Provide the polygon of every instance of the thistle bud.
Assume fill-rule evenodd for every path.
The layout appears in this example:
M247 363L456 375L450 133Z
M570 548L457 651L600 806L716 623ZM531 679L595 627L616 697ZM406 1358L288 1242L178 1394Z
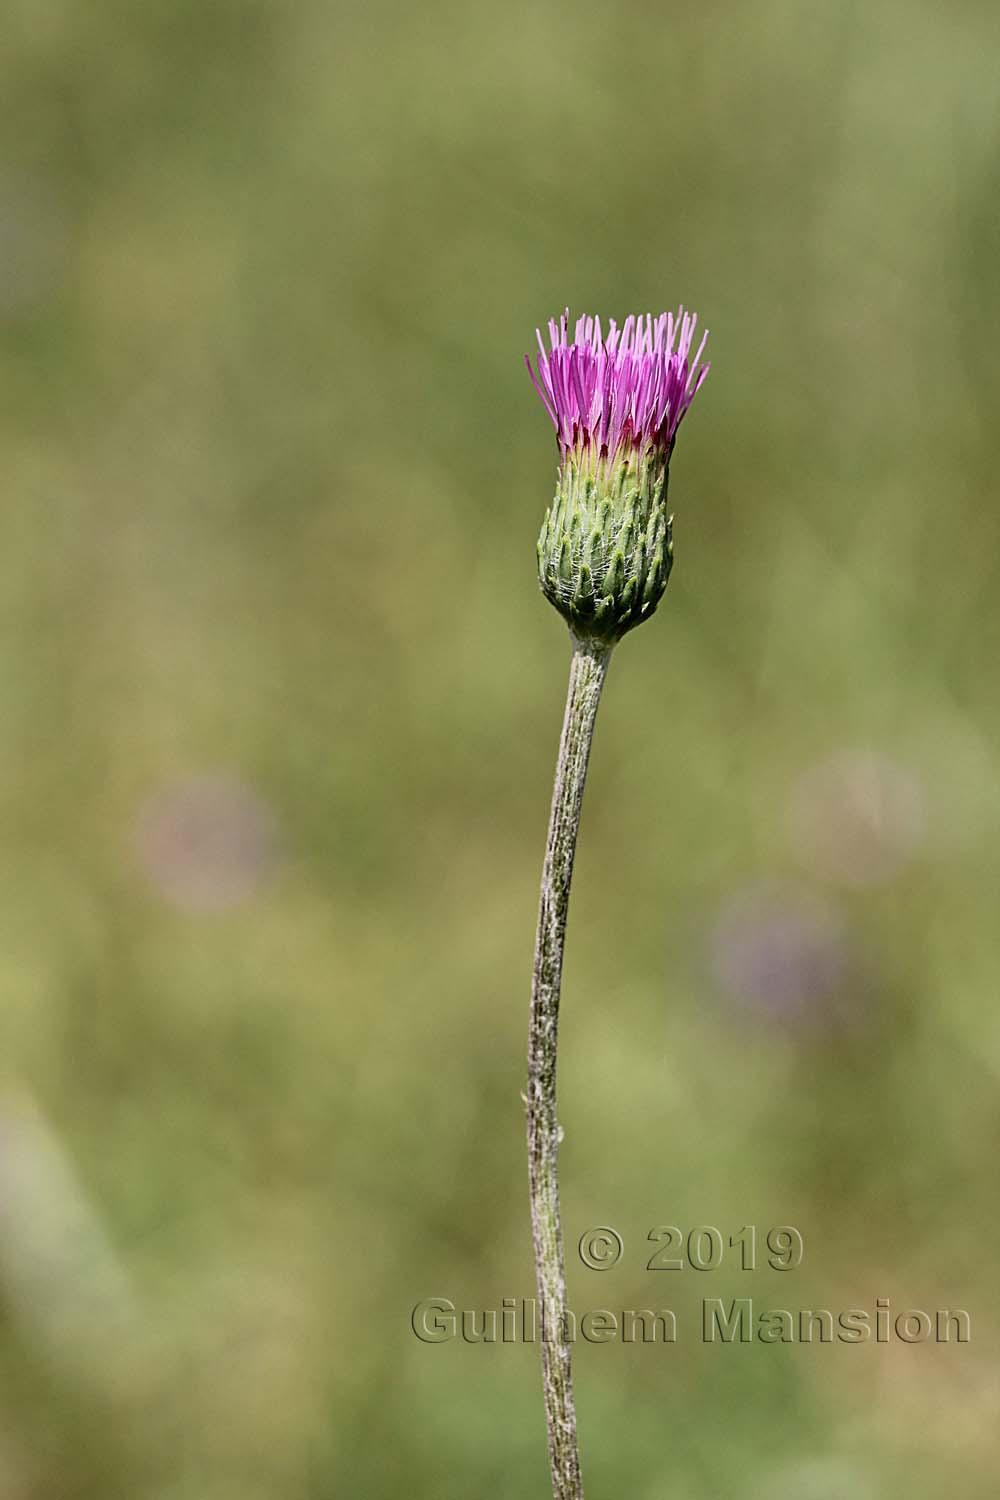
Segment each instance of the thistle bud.
M568 312L549 324L550 348L546 350L540 333L537 375L526 356L531 379L556 428L560 464L555 497L543 523L537 549L540 586L577 638L613 643L654 612L664 592L672 563L672 520L667 510L668 468L679 424L710 368L699 364L707 333L692 361L689 356L697 318L681 310L655 319L629 317L620 331L613 320L604 339L599 318L579 318L572 344L568 340Z

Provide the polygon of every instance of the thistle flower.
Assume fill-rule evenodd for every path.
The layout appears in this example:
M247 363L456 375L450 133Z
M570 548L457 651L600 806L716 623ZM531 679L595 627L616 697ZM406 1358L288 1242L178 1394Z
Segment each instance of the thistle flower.
M526 1104L532 1230L538 1291L547 1328L566 1327L566 1276L560 1213L557 1160L561 1135L556 1096L558 1030L565 935L581 807L597 711L614 643L657 609L671 566L671 519L666 510L668 467L679 424L709 371L700 362L707 335L690 359L697 318L681 309L675 314L628 318L620 331L613 321L605 338L598 318L579 318L572 343L568 337L568 311L549 327L549 350L538 333L537 373L525 356L532 381L556 428L559 457L557 490L538 539L538 565L542 590L569 623L573 649L543 868L531 993ZM583 1500L569 1337L559 1336L542 1344L542 1373L554 1500Z
M538 330L537 372L525 355L530 377L556 429L560 459L556 495L544 521L538 543L539 580L544 594L566 619L576 638L613 643L654 612L664 592L672 563L672 519L666 509L668 467L679 424L710 369L700 363L708 333L690 358L698 317L680 308L677 313L628 317L620 330L612 319L605 339L599 318L581 317L569 342L569 313L549 322L549 350Z

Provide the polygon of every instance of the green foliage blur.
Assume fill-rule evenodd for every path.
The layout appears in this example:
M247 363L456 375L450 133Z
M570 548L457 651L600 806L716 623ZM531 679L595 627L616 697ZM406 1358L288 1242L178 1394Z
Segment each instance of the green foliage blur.
M0 1495L3 1500L545 1500L548 1482L536 1347L417 1340L409 1316L424 1297L480 1310L532 1294L521 1093L538 872L569 656L565 628L537 591L533 545L555 478L554 436L521 364L536 326L564 307L614 316L687 304L708 323L713 371L682 428L671 471L676 566L660 613L616 652L598 725L570 923L561 1055L564 1210L574 1308L675 1308L676 1345L578 1344L577 1397L588 1495L646 1500L993 1497L1000 1460L996 1320L1000 1119L997 492L1000 16L988 0L722 4L322 4L315 0L9 0L0 41L0 428L2 432L0 980ZM787 1308L968 1309L970 1344L706 1345L699 1303L716 1296ZM655 1226L798 1226L806 1249L799 1270L646 1271ZM593 1225L615 1226L626 1249L613 1271L588 1271L575 1246Z

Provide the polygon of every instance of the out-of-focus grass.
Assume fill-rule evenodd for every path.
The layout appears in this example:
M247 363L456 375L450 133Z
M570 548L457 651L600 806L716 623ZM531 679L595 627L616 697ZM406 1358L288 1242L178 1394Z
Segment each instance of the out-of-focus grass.
M565 303L614 315L687 301L710 325L714 371L683 431L673 468L677 564L661 616L615 659L598 733L571 921L563 1054L565 1219L571 1243L591 1223L616 1225L627 1253L605 1276L570 1265L577 1307L675 1306L683 1332L675 1348L580 1345L577 1398L592 1493L658 1499L992 1496L997 1462L996 1267L998 754L995 431L998 222L997 14L988 4L754 5L431 7L14 0L0 53L0 411L5 473L0 561L0 964L3 1073L0 1077L0 1489L6 1500L291 1500L342 1494L500 1500L547 1493L535 1350L417 1343L409 1309L431 1294L477 1308L531 1292L519 1092L535 890L567 656L562 630L533 583L533 542L554 474L552 438L519 361L535 326ZM970 1346L706 1347L696 1335L700 1297L749 1293L768 1306L968 1307ZM647 1230L666 1224L798 1224L807 1256L797 1273L649 1275Z

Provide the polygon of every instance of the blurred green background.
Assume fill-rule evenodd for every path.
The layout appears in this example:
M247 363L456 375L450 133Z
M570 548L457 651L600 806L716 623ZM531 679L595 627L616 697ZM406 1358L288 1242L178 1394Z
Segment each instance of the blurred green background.
M542 1499L549 1492L535 1348L416 1341L409 1313L426 1296L477 1310L532 1293L521 1092L537 883L568 657L564 628L536 590L533 543L554 479L554 438L520 360L552 313L696 307L711 330L712 375L684 425L672 468L676 568L661 613L616 654L597 731L570 924L561 1067L564 1209L575 1308L674 1307L681 1329L676 1346L579 1345L576 1386L588 1495L636 1500L824 1500L995 1495L1000 1387L995 1331L1000 1123L997 495L1000 17L988 0L720 4L322 5L313 0L10 0L0 41L0 425L3 449L0 922L0 1496L5 1500ZM697 1335L700 1299L744 1295L763 1306L969 1310L969 1345L705 1346ZM806 1255L799 1271L648 1273L650 1228L796 1224ZM584 1229L605 1223L624 1237L619 1267L588 1272L573 1249Z

